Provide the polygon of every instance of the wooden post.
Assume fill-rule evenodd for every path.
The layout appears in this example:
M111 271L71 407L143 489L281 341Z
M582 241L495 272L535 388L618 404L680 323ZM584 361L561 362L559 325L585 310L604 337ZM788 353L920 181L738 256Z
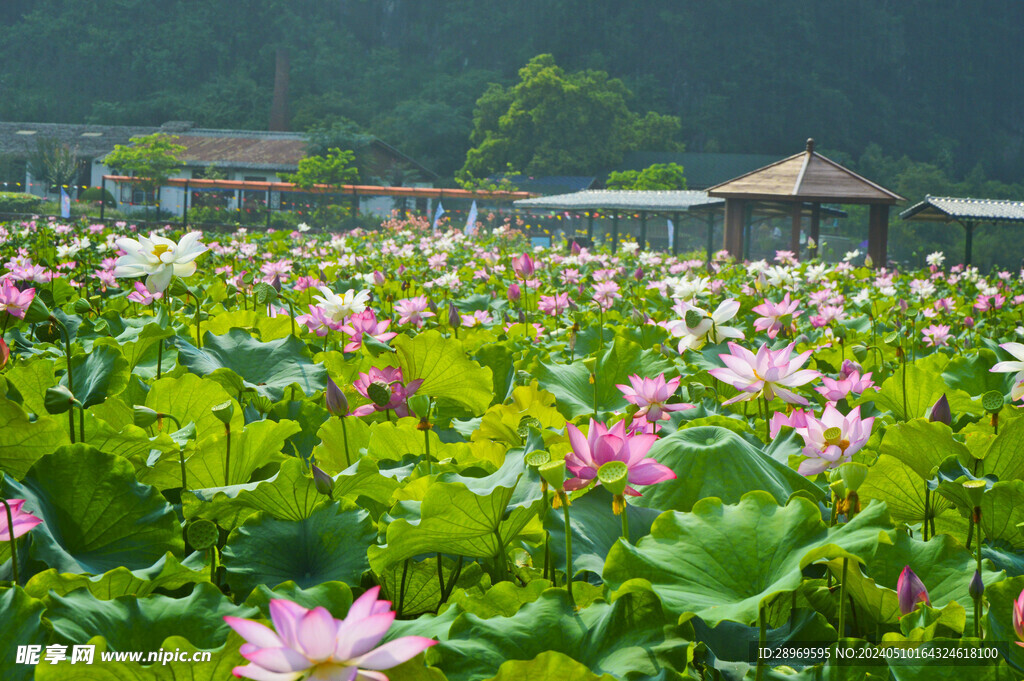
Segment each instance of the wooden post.
M182 222L182 230L187 229L188 219L188 210L190 191L188 179L186 181L184 187L184 198Z
M641 250L647 250L648 247L647 242L647 215L646 211L641 211L641 225L640 242Z
M816 202L812 204L810 232L810 237L813 241L814 247L809 249L809 258L813 259L817 256L820 245L820 203Z
M790 249L796 256L799 260L801 251L799 239L802 223L802 218L803 202L798 202L793 205L792 216L792 222L790 240Z
M709 209L706 220L706 254L707 264L710 265L713 257L713 241L715 217L715 213Z
M268 185L266 193L266 221L265 228L269 230L270 225L271 221L271 191Z
M887 239L889 206L882 204L874 204L870 206L869 223L868 253L872 259L874 267L885 267L887 260Z
M351 202L351 228L353 229L356 227L359 210L359 195L353 186Z
M745 201L738 199L727 198L725 202L725 216L723 248L734 258L741 259L743 248L743 224L745 209Z
M612 249L612 253L615 254L617 250L618 239L619 233L619 213L617 210L613 212L613 218Z
M594 216L591 211L587 216L587 232L588 246L593 249L593 236L594 220Z
M678 212L673 214L672 227L673 232L672 239L672 254L677 256L679 248L679 240L680 230L679 228L680 216Z
M101 180L101 203L100 222L104 221L105 213L105 207L106 185L106 177L104 176Z
M965 252L964 265L970 265L972 258L972 246L974 226L975 226L973 222L966 222L964 225L966 231L965 238Z
M743 221L744 236L743 249L743 260L750 260L750 251L752 239L753 213L753 202L747 202L745 206Z

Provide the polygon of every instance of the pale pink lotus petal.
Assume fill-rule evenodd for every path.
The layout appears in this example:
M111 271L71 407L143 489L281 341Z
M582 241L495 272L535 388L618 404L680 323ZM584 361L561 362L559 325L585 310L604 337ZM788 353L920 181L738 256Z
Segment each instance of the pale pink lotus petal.
M297 633L301 648L309 659L315 661L322 661L328 659L335 650L338 626L337 622L326 608L321 606L309 611L302 619L299 624Z
M262 624L245 619L231 616L225 616L224 619L227 624L246 640L249 644L260 647L268 647L270 648L281 647L285 644L281 639L274 631Z
M232 673L235 677L252 679L255 681L296 681L304 675L304 672L282 672L284 673L273 672L253 664L241 666L237 666L232 669Z
M246 659L258 666L273 672L281 673L302 672L313 666L312 662L301 653L289 647L278 647L274 648L261 648L245 655Z
M338 659L351 659L366 653L377 645L387 632L395 617L395 613L391 611L369 616L360 620L351 620L347 618L338 628L336 645L334 655Z
M300 605L291 601L283 599L271 599L269 606L270 617L278 634L288 647L298 648L298 639L297 632L299 623L308 611Z
M360 667L373 670L378 669L387 669L409 660L428 648L439 643L436 640L417 636L407 636L389 642L359 657L355 662Z

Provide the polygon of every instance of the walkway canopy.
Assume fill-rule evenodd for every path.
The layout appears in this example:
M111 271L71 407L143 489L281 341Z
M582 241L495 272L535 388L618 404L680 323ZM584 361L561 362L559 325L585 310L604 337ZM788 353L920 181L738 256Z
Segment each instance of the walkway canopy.
M814 140L809 138L804 151L708 189L708 196L722 198L726 200L724 248L735 257L741 258L743 253L743 235L749 207L765 201L788 204L792 213L792 221L790 249L795 253L799 252L799 237L805 203L812 205L810 236L815 246L810 251L814 255L819 238L821 203L870 205L868 253L876 264L884 266L887 256L888 208L903 198L814 151Z
M725 199L710 197L706 191L692 190L650 191L632 190L587 190L573 193L517 200L513 204L517 209L586 212L588 221L588 239L592 239L594 212L610 213L612 217L612 250L617 250L620 216L639 213L641 222L640 242L647 247L646 223L649 216L664 216L672 218L677 233L673 236L678 237L681 213L703 218L706 224L708 237L707 251L709 260L713 251L712 241L715 216L721 213L726 204ZM794 212L795 208L770 202L763 202L757 206L757 215L765 217L776 217ZM810 215L813 208L810 204L802 204L800 213ZM827 210L828 214L837 217L847 217L843 211ZM677 247L680 239L672 238L673 248Z
M998 200L970 198L935 197L929 195L922 201L902 212L899 216L906 221L924 221L946 223L960 223L965 229L965 247L964 264L970 264L972 256L972 245L974 227L983 223L994 224L1024 223L1024 201Z

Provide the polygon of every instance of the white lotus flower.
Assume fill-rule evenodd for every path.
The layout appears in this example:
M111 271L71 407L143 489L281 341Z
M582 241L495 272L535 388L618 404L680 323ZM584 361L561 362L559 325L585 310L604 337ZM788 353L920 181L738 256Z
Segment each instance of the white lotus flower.
M1015 373L1013 386L1011 392L1011 399L1014 401L1024 398L1024 344L1013 342L1000 344L1001 348L1014 357L1017 361L1007 361L999 362L990 369L991 372L1004 373Z
M340 322L352 315L363 312L366 308L366 303L369 299L371 293L365 290L357 292L351 289L339 295L326 286L320 286L319 289L323 296L313 296L315 300L319 301L324 311L325 316L336 322Z
M209 249L198 240L203 235L199 232L190 232L181 238L179 243L151 232L149 238L140 236L138 240L127 238L118 238L115 245L126 253L116 261L114 274L117 278L147 276L145 283L148 290L153 293L166 291L173 276L186 277L191 276L196 270L195 259Z
M723 325L734 318L740 310L740 303L732 299L725 299L711 315L704 310L695 306L688 306L684 319L669 323L668 327L673 336L681 338L678 347L680 355L688 349L699 350L709 341L714 344L718 344L727 339L744 337L741 330Z

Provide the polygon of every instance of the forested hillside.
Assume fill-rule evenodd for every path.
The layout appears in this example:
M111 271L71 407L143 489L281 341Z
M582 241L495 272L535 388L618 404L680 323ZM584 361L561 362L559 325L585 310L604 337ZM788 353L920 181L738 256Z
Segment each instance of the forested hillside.
M860 159L870 142L880 145L886 156L932 162L953 178L961 178L981 163L986 176L1016 183L1024 173L1024 90L1020 70L1024 48L1018 34L1024 11L1016 0L905 0L850 3L846 0L647 0L638 3L609 0L189 0L4 0L0 5L0 118L8 120L153 124L183 118L208 127L267 128L273 94L276 56L284 49L290 58L289 126L296 130L345 117L448 176L464 164L474 125L474 105L491 83L512 86L520 69L537 54L549 52L566 72L597 68L622 81L632 93L631 110L678 116L682 124L678 137L688 150L786 154L798 150L807 136L814 136L822 147Z

